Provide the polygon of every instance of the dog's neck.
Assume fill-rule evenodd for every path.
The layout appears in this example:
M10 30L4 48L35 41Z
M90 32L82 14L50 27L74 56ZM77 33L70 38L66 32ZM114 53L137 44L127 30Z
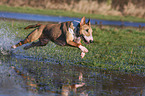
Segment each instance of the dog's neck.
M80 21L74 20L73 22L73 26L76 28L80 23Z
M80 32L79 34L80 26L80 21L75 20L73 21L74 33L76 37L80 37Z
M70 35L71 33L73 37L73 41L77 43L80 43L80 38L81 40L79 31L80 29L80 22L75 20L71 22L74 24L72 25L74 26L70 27L69 28Z

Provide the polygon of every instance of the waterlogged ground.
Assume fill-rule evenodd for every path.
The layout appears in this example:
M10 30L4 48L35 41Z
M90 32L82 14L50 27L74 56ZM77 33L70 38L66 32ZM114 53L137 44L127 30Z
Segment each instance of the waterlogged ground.
M73 95L84 96L145 96L145 76L144 74L145 54L144 48L145 32L144 30L138 31L139 30L123 29L118 30L116 29L108 29L100 30L93 27L94 33L94 37L95 43L90 45L86 45L90 52L86 56L84 59L81 59L80 54L80 50L73 48L67 47L63 47L58 46L51 42L45 47L33 48L26 51L22 49L24 46L11 50L10 46L25 38L29 32L33 30L23 30L23 27L29 24L33 24L27 22L23 23L12 21L9 22L5 21L1 21L0 24L0 96L55 96L53 95L60 96L58 95L67 96ZM94 66L96 68L90 68ZM112 71L117 70L119 71Z
M36 60L35 61L17 58L9 56L2 56L0 63L0 96L51 96L49 95L54 96L54 95L58 96L62 95L63 96L77 95L78 96L144 96L145 94L145 77L142 73L142 75L136 74L127 74L119 72L104 71L98 70L93 70L86 67L66 65L54 64L52 64L40 62Z

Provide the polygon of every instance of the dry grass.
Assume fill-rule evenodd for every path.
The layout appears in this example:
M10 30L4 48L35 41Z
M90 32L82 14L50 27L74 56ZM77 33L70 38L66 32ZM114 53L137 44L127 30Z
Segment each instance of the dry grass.
M42 0L1 0L0 3L0 5L5 4L5 5L16 6L25 6L37 8L48 9L58 9L70 11L82 13L87 13L91 14L91 13L104 15L108 15L125 16L134 16L138 17L145 18L145 14L144 1L136 2L132 0L113 0L105 0L107 1L101 0L103 1L97 0L64 0L43 0L43 3Z
M125 15L129 15L139 17L144 17L145 19L145 9L144 8L140 6L141 7L138 7L132 3L130 3L132 2L128 3L128 5L124 6L124 9L123 14Z

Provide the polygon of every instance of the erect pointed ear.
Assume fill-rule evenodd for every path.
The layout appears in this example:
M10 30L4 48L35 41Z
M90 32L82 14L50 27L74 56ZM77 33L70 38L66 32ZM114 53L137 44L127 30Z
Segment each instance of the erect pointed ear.
M90 18L87 23L89 25L91 25Z
M84 25L85 23L85 18L84 16L81 20L80 25Z

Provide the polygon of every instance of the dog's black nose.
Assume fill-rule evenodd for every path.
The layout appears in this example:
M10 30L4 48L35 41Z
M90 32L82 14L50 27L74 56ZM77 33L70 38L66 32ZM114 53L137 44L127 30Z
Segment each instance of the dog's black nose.
M90 39L90 43L93 43L95 41L91 40Z

